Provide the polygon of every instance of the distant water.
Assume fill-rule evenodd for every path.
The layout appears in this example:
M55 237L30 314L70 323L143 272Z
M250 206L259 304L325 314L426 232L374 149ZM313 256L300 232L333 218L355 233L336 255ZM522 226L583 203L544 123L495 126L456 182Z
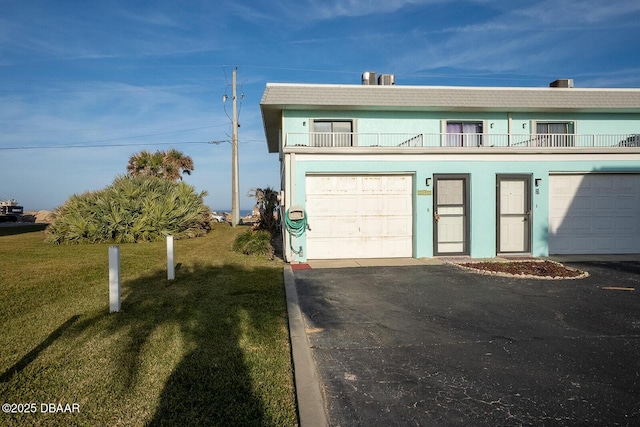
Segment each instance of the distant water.
M244 210L242 209L239 211L240 217L245 217L252 214L252 210ZM231 213L231 209L230 208L228 209L211 209L214 211L220 213Z

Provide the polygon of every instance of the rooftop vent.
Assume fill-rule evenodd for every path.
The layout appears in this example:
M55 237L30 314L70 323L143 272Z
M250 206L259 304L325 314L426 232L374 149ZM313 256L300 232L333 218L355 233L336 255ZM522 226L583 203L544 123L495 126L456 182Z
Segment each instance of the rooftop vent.
M375 72L363 72L362 77L362 85L377 85L376 74Z
M391 85L395 85L395 75L391 74L382 74L377 77L375 72L362 72L362 85L382 85L386 86Z
M395 85L395 76L392 74L383 74L378 77L378 85Z
M559 79L554 81L549 84L549 87L556 88L572 88L574 87L574 83L573 79Z

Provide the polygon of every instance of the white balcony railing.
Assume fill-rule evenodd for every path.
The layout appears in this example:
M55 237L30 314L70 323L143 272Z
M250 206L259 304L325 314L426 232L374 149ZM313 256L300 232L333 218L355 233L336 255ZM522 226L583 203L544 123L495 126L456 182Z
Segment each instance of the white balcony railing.
M572 147L640 147L640 134L476 134L470 133L458 134L450 133L444 134L434 133L348 133L309 132L305 133L287 133L285 146L322 147L515 147L547 147L551 148Z

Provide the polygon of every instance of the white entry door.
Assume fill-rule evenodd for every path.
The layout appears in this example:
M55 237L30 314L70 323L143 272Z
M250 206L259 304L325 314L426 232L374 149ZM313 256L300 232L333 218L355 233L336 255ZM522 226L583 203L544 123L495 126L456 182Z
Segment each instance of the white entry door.
M530 253L531 215L530 188L531 181L529 176L498 176L498 253Z
M306 254L308 259L369 258L413 257L413 177L409 175L308 175L305 181L306 191L306 210L310 229L306 233Z
M436 255L468 254L468 214L467 210L468 192L468 176L455 176L435 176L435 189L434 208L435 234L434 238Z

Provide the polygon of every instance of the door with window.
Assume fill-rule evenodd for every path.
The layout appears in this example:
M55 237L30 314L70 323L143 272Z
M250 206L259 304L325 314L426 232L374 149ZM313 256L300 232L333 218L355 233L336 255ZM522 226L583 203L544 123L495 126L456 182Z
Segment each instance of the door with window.
M353 122L350 120L314 120L313 122L311 146L318 147L346 147L353 146Z
M527 175L497 175L497 208L498 212L497 237L499 253L531 253L531 190L531 177Z
M469 255L469 215L468 211L469 189L469 180L468 175L434 175L434 191L434 251L436 255Z
M446 124L446 146L465 147L471 146L476 147L483 145L482 137L483 129L483 122L460 122L448 121Z

